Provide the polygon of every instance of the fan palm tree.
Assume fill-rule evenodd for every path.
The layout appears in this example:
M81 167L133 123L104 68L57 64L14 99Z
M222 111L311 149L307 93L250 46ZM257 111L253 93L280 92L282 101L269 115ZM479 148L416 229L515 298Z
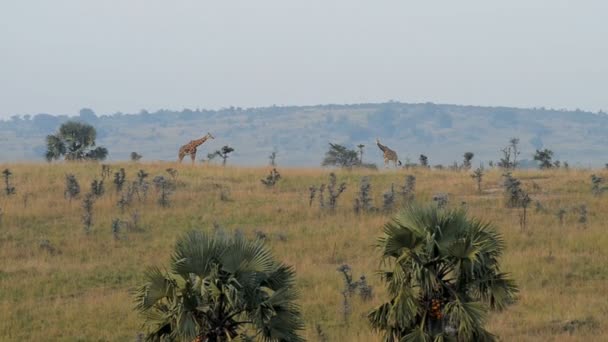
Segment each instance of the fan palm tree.
M47 150L45 156L48 162L58 159L62 156L67 160L104 160L108 154L108 150L103 147L98 147L94 149L96 136L96 131L94 127L84 123L70 121L61 125L59 131L53 135L48 135L46 139L47 145Z
M513 302L518 288L508 276L500 271L498 260L504 247L502 238L491 225L475 219L469 219L464 210L443 210L431 205L428 207L408 207L385 226L383 235L378 243L386 269L380 272L387 285L391 300L378 306L367 315L374 330L383 332L385 341L492 341L496 338L482 327L488 309L501 309Z
M148 330L147 341L217 341L246 340L245 330L254 333L265 341L302 341L297 332L303 328L298 306L294 302L297 296L294 287L294 272L291 267L276 262L261 240L250 241L240 237L229 238L217 234L212 236L198 231L190 231L177 241L171 260L171 271L164 271L158 268L151 268L145 274L145 282L135 293L137 308L145 317Z

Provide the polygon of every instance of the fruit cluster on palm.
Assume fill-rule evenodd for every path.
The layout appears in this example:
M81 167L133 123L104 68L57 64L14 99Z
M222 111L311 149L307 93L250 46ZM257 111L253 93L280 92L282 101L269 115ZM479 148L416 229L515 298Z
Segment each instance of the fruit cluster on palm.
M379 240L379 247L387 269L380 272L387 285L391 300L376 307L368 316L373 328L384 333L384 341L491 341L496 338L482 327L489 309L501 309L513 302L518 287L499 269L499 259L504 247L502 238L491 225L469 218L464 210L443 210L430 205L429 207L411 207L406 209L385 226L383 235Z
M294 287L294 272L291 267L276 262L262 240L250 241L238 236L233 238L220 235L211 235L197 231L191 231L178 240L171 258L171 271L165 271L152 267L145 273L145 283L136 292L137 309L146 317L147 341L217 341L248 340L247 331L266 341L303 341L297 332L303 328L298 307L294 302L297 296Z

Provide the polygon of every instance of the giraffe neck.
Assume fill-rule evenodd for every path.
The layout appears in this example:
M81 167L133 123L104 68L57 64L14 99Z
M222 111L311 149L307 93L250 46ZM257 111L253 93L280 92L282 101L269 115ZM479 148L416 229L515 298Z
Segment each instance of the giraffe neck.
M389 149L387 147L383 145L378 142L377 143L378 147L384 152L385 152Z
M208 141L208 136L206 136L200 139L194 140L190 143L195 147L197 147L204 143L207 139Z

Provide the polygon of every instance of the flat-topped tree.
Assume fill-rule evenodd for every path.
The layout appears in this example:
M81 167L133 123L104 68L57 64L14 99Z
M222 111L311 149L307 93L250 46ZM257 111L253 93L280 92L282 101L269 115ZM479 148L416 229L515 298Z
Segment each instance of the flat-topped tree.
M47 145L47 150L45 156L48 162L62 158L69 161L93 160L98 161L106 159L109 151L103 147L95 147L96 131L94 127L88 124L74 121L69 121L61 125L61 126L56 134L48 135L46 139Z

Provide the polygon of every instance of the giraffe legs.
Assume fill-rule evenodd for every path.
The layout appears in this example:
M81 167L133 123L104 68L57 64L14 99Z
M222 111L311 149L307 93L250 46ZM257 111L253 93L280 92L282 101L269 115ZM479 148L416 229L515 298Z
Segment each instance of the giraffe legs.
M179 163L181 163L182 162L184 157L185 157L185 153L182 151L180 151L178 157Z
M196 155L196 151L194 151L190 153L191 161L192 161L192 165L196 164L195 163Z

